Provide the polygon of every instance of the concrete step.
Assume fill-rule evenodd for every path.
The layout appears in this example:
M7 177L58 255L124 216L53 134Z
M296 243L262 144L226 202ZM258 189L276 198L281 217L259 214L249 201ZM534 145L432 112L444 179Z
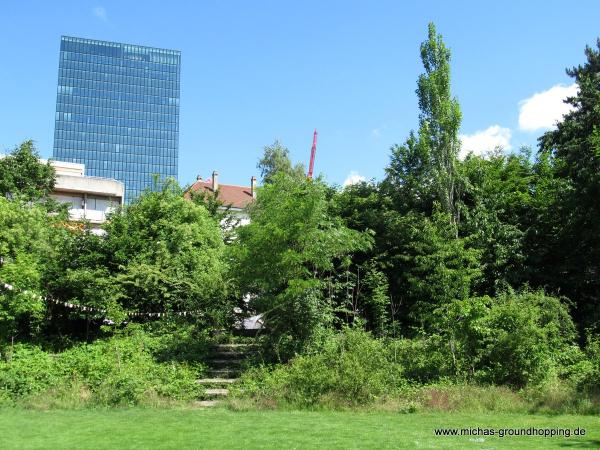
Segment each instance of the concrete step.
M224 388L210 388L205 390L205 395L210 396L227 396L229 392L229 390Z
M238 378L203 378L205 379L201 379L197 380L197 383L201 384L216 385L227 384L231 384L236 382L240 379Z
M239 376L240 374L240 370L236 369L226 368L220 368L218 369L212 369L207 371L207 375L212 378L235 378Z
M219 352L235 352L255 350L257 349L257 345L253 343L226 343L222 344L216 344L212 346L212 349Z
M238 360L245 359L248 355L247 353L243 352L232 351L230 352L217 351L212 353L210 357L214 359L219 359Z
M216 368L227 367L239 367L243 361L238 359L212 359L208 361L207 361L209 365Z
M208 408L216 406L219 402L218 400L199 400L201 401L197 401L196 404L201 407L206 407Z

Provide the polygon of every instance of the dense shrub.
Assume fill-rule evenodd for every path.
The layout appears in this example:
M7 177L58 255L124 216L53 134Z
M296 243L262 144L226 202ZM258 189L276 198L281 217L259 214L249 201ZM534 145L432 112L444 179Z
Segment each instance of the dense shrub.
M475 298L454 302L444 310L443 319L439 324L439 333L453 368L452 375L457 378L520 388L530 384L541 384L555 375L565 371L564 365L574 365L579 357L575 343L576 332L566 304L561 299L546 295L541 291L534 292L526 290L518 293L509 291L494 298L487 297Z
M7 396L15 398L43 391L51 387L58 381L59 377L56 368L56 363L53 357L36 346L31 346L23 344L18 344L6 354L5 358L0 360L0 390Z
M445 342L439 335L426 336L428 337L423 336L412 339L399 339L391 340L387 343L389 350L390 358L402 367L404 377L410 381L424 384L433 382L452 375L452 369L451 358Z
M249 395L259 400L267 398L297 406L332 405L356 405L367 404L380 397L390 395L405 386L401 366L393 361L388 349L381 340L375 339L368 333L361 330L349 328L328 339L318 352L296 357L287 365L282 365L272 369L265 367L254 369L245 374L239 395Z
M70 395L77 391L86 398L84 403L102 405L131 405L143 403L150 397L161 397L178 400L189 400L198 398L202 391L196 380L202 371L202 364L191 365L173 360L161 363L157 362L151 350L156 342L140 331L135 331L131 335L96 341L95 343L76 346L60 354L52 356L35 347L22 345L16 346L11 358L0 362L0 391L4 398L8 397L18 401L31 396L40 395L47 397Z
M581 365L580 375L577 381L578 388L582 391L593 396L600 398L600 337L597 335L593 335L590 331L586 348L586 354L587 358Z

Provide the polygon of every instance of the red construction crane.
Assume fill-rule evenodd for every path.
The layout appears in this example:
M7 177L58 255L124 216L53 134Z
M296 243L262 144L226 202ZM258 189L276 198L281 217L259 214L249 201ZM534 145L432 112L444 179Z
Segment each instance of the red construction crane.
M315 129L314 131L312 148L311 149L310 161L307 176L308 179L312 179L313 175L314 163L316 151L317 139L317 130Z

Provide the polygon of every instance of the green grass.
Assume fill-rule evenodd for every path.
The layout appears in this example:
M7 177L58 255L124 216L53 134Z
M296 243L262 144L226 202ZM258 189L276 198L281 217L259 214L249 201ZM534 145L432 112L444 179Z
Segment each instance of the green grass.
M403 414L387 412L351 412L263 411L237 412L225 410L137 409L36 411L19 409L0 409L0 449L109 449L258 448L476 448L482 449L501 448L600 448L600 418L596 416L554 416L503 414L429 413ZM440 427L510 427L519 428L531 426L549 428L586 428L586 437L503 437L440 437L434 435L434 429Z

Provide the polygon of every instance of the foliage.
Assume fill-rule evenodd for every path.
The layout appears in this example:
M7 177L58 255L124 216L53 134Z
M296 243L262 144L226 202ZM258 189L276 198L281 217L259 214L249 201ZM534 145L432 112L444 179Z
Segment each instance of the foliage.
M113 274L113 281L123 292L121 301L124 307L146 311L162 311L201 310L216 320L221 319L222 310L229 307L224 303L227 285L225 274L226 270L223 255L224 244L219 226L202 205L184 199L182 189L169 181L158 192L146 192L120 213L113 215L107 225L106 248L109 256L108 268Z
M519 154L506 155L500 148L485 156L468 155L461 167L466 184L464 193L460 234L468 236L470 246L480 251L481 259L482 277L476 287L479 294L494 295L509 286L518 286L527 280L525 272L525 242L527 233L533 226L531 213L534 202L533 196L535 180L534 165L530 162L531 152L524 147Z
M392 360L401 366L403 371L404 376L408 382L427 385L451 377L452 373L452 362L445 342L439 334L426 335L422 335L414 338L391 339L387 344Z
M600 397L600 338L596 333L592 333L590 329L587 338L587 344L585 349L586 359L580 362L580 364L575 368L578 369L574 374L577 378L577 387L582 391L595 396Z
M388 277L386 311L390 320L386 327L389 333L396 334L401 326L407 330L416 326L430 330L436 320L433 313L438 307L454 300L468 298L481 277L480 249L474 248L471 238L459 236L462 207L462 194L465 183L458 159L460 144L458 137L461 115L457 100L450 95L450 52L433 24L429 24L428 39L421 46L421 57L425 72L419 77L417 92L420 110L418 135L412 131L404 145L393 147L391 161L386 170L386 179L378 186L361 186L341 196L340 213L350 225L359 230L373 230L375 234L375 245L370 264ZM348 194L358 196L360 201L347 200ZM361 204L369 207L368 213L356 207Z
M374 339L367 333L358 329L346 328L340 333L327 339L318 352L295 357L287 366L280 366L272 371L265 367L248 372L245 376L242 387L243 395L271 398L298 407L328 404L364 405L372 402L379 397L392 394L405 385L401 366L393 363L386 348L380 340Z
M13 150L8 156L0 159L0 195L4 197L17 198L27 201L34 201L48 197L54 186L55 182L55 173L54 169L49 162L44 164L39 161L39 155L32 140L27 140Z
M544 217L551 226L546 236L552 244L537 270L550 275L546 278L552 286L576 301L579 316L584 324L590 325L600 320L598 305L600 297L600 283L598 275L600 271L600 209L598 201L600 194L600 108L600 38L595 48L586 47L585 52L587 62L566 71L578 85L578 93L565 101L574 109L558 124L556 129L548 132L540 138L540 152L550 155L553 175L560 181L553 192L551 215Z
M0 360L0 392L4 393L13 398L43 391L56 384L59 378L55 368L55 361L52 356L40 349L39 347L22 344L16 344L10 353Z
M386 334L396 321L398 312L393 297L396 287L397 261L394 257L400 240L395 225L398 216L391 208L391 202L387 196L382 195L380 188L374 183L363 182L348 186L334 194L332 198L332 207L335 214L341 218L346 226L352 229L371 234L374 242L371 248L352 254L352 262L356 269L354 296L354 311L360 311L361 317L365 319L367 327L379 335Z
M23 338L36 333L44 306L40 299L42 273L46 263L55 253L54 245L57 231L52 226L54 219L48 216L45 209L35 204L25 204L17 200L11 201L0 196L0 282L3 283L0 287L0 348L7 343L7 338L16 336L21 332ZM12 290L4 288L4 283L12 286Z
M411 132L404 146L395 146L392 150L392 160L388 169L388 184L399 189L395 196L401 206L410 208L415 207L427 208L432 206L431 200L436 200L453 224L457 225L460 219L458 204L460 188L460 181L457 167L460 142L458 135L461 121L461 114L458 101L450 95L450 51L445 45L441 36L437 34L434 24L430 22L428 30L428 39L421 44L421 59L426 73L419 75L417 92L420 111L418 137Z
M575 345L576 331L567 307L561 299L549 296L540 291L534 292L526 290L520 293L506 292L493 299L489 298L473 298L455 302L443 309L445 320L442 333L444 341L448 343L448 350L453 359L454 375L501 385L520 387L530 384L539 385L561 370L560 355L570 351Z
M367 235L346 228L339 219L330 215L330 202L327 198L323 182L296 178L285 174L276 174L271 182L259 190L256 202L250 209L251 224L238 229L238 238L232 247L233 267L239 283L253 298L251 305L259 313L264 314L265 323L278 348L281 357L285 358L304 347L324 327L331 325L334 302L332 285L335 272L346 263L346 259L352 252L368 248L370 241Z
M60 233L56 248L56 256L45 265L44 283L52 298L64 302L83 305L106 311L103 316L67 310L60 305L51 305L49 313L52 320L46 325L46 333L52 336L68 336L88 339L101 335L98 328L104 316L118 324L126 318L123 311L156 312L192 311L204 326L223 326L232 321L231 311L234 306L228 297L227 263L224 256L223 236L215 217L211 216L202 203L197 203L184 198L181 190L173 181L167 181L159 190L143 193L135 202L114 213L105 227L106 234L98 236L86 230ZM56 342L60 349L63 344Z
M596 391L585 389L573 380L552 378L537 355L540 351L548 353L549 344L558 346L562 352L569 352L572 345L567 338L572 330L572 326L562 330L567 336L557 337L555 312L560 318L565 312L562 306L552 305L556 299L544 299L541 294L527 293L520 297L537 295L545 319L554 318L551 322L543 324L543 318L537 326L539 333L546 334L544 344L538 338L531 346L531 333L523 339L518 337L518 332L528 333L532 326L521 326L513 336L520 344L510 345L503 355L504 370L494 366L485 357L500 354L494 346L507 344L505 335L496 344L491 336L513 327L496 323L500 315L512 324L517 313L513 310L507 314L505 304L486 314L471 313L472 319L451 320L470 323L461 327L471 327L471 336L482 336L472 348L475 352L468 356L465 349L467 342L454 342L456 358L467 368L471 367L469 357L475 358L474 367L475 377L461 377L456 375L456 364L451 355L448 335L433 335L410 339L375 339L370 334L355 328L348 328L328 338L320 348L295 358L283 365L255 367L243 374L242 384L236 387L231 405L235 408L316 408L370 407L407 412L424 411L469 411L473 412L494 411L517 412L594 413L600 405ZM540 374L545 379L527 383L523 388L493 379L490 374L494 369L498 378L511 370L513 375ZM532 352L532 359L519 357L519 352ZM588 389L596 389L589 378L585 378ZM479 319L481 331L472 323ZM479 312L484 302L479 302Z
M0 361L0 391L16 400L37 395L48 395L47 392L68 391L72 386L79 390L83 387L87 397L85 403L89 405L130 405L139 404L152 395L168 398L188 400L197 398L201 392L196 380L202 369L202 365L192 365L172 360L161 363L157 363L152 352L153 341L148 335L134 329L127 335L75 346L57 355L49 355L38 347L19 344L14 349L10 357Z
M277 140L272 145L264 147L264 151L263 155L256 167L260 170L263 184L267 184L273 182L276 174L285 174L299 179L305 177L305 169L303 165L299 163L293 166L289 156L289 150Z
M405 261L407 296L412 306L410 311L417 325L430 331L439 319L437 311L440 306L448 305L454 301L468 298L475 280L480 276L478 256L480 252L466 247L464 239L455 238L454 226L447 220L448 214L437 213L432 220L407 214L403 219L407 242L406 247L406 254L400 257Z

